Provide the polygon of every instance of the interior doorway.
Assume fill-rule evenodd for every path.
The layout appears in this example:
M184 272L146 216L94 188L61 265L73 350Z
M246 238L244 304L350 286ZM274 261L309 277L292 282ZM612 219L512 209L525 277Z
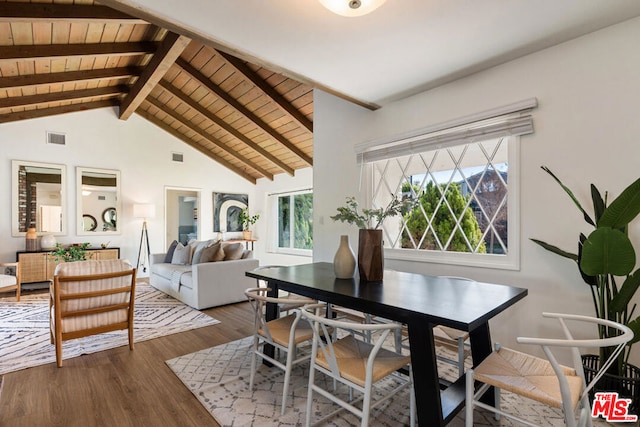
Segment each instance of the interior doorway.
M186 245L190 240L194 239L199 240L200 230L198 225L200 208L200 190L187 188L173 187L167 187L165 193L165 204L166 210L165 215L166 223L165 227L166 233L165 247L174 240Z

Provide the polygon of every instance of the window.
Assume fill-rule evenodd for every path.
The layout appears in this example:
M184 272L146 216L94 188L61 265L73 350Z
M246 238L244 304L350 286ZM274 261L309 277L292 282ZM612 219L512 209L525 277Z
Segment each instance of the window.
M309 253L313 248L313 194L309 191L282 194L276 195L277 225L276 230L277 250L280 252L286 252L302 254Z
M491 114L489 118L403 137L398 140L358 147L359 159L367 172L365 182L370 206L376 208L385 206L395 197L412 197L416 202L412 210L400 217L387 218L382 226L387 258L404 259L514 269L519 267L518 158L520 135L533 132L530 110L535 104L535 100L525 101L525 107L502 115Z

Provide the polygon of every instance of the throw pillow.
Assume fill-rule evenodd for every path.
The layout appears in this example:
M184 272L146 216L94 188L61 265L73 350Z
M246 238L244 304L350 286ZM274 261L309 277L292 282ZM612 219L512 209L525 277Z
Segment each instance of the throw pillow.
M201 256L203 251L206 247L210 246L211 242L212 241L209 240L205 241L200 241L194 244L192 244L193 249L193 253L192 257L191 264L197 264L201 262Z
M190 261L191 250L189 246L185 246L179 243L175 248L171 263L175 265L188 265Z
M241 259L249 259L253 258L253 251L251 250L247 250L243 252Z
M221 249L221 245L219 242L212 245L205 247L201 252L199 259L199 263L215 262L224 259L224 253ZM222 258L218 259L220 253L222 254ZM193 263L196 263L194 259Z
M243 243L232 243L225 246L224 249L225 256L224 259L225 261L230 260L236 260L241 259L242 255L244 251Z
M173 241L170 245L165 256L164 263L171 263L175 249L178 243L176 240L173 240Z

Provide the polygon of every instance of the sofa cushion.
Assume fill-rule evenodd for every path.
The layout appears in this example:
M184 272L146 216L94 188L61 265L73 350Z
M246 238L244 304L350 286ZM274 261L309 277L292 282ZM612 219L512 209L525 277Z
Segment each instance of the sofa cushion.
M191 260L191 264L197 264L201 262L201 256L204 249L212 245L216 240L208 240L206 241L200 241L192 243L191 244L193 248L193 254Z
M224 252L221 248L221 242L217 242L213 244L204 248L199 259L199 263L203 263L221 261L224 259ZM194 259L194 264L196 263Z
M241 243L232 243L224 246L223 250L225 255L224 259L225 261L232 260L236 260L241 259L244 251L243 244Z
M191 266L176 265L168 263L160 263L156 264L151 264L151 271L152 273L170 281L171 281L175 271L178 271L183 273L191 271Z
M179 242L174 251L173 258L172 256L171 264L178 265L186 265L190 264L191 251L191 247L189 245L185 246L180 243Z
M170 245L165 256L164 262L167 263L171 263L175 249L178 243L176 240L173 240L173 241Z

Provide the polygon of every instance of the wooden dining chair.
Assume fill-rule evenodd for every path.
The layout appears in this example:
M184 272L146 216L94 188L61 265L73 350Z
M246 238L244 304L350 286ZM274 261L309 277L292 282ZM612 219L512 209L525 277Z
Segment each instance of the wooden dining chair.
M62 368L62 345L63 341L124 329L128 329L129 349L134 350L134 307L136 270L128 261L117 259L115 260L93 260L62 263L56 266L53 282L50 287L50 330L51 342L55 345L57 366Z
M253 389L255 375L259 362L258 357L269 362L285 372L281 409L281 414L284 415L288 396L291 373L294 366L309 360L310 356L308 352L300 356L298 354L298 347L303 343L312 339L313 335L310 324L306 321L301 320L293 313L270 321L266 321L266 304L270 303L279 305L286 304L301 306L316 301L302 297L295 298L291 296L284 298L266 296L271 288L258 287L244 290L253 310L254 318L254 327L253 334L254 338L251 365L250 389ZM276 357L272 357L265 352L265 345L272 345L276 351L285 352L287 357L284 363Z
M7 263L0 263L0 292L6 292L14 290L16 291L16 301L20 301L21 291L20 273L19 266L19 262L11 262ZM9 273L14 272L14 275Z
M362 323L357 321L339 320L325 316L325 304L310 304L300 309L298 316L312 324L313 330L313 342L309 377L306 416L306 427L311 425L314 391L352 413L361 419L361 426L368 426L372 410L380 406L402 390L409 388L410 412L410 425L415 426L415 399L412 388L413 380L410 364L410 356L400 354L383 347L385 340L393 334L401 325L397 323ZM397 379L397 385L390 390L386 389L381 398L374 400L373 386L391 376ZM350 398L354 389L362 395L355 399L343 400L336 389L336 382L348 386ZM316 372L322 373L334 380L334 390L326 390L316 383ZM359 330L363 332L371 332L372 343L357 339L350 331ZM349 332L337 340L325 338L339 336L340 329ZM318 424L336 413L326 414L322 420L315 420L313 424ZM408 376L397 371L405 368L409 371Z
M517 337L517 343L540 346L546 357L544 359L503 347L499 347L477 366L466 371L466 427L472 427L474 408L479 407L528 425L535 425L517 416L503 411L500 407L500 388L563 411L565 424L570 427L591 425L592 416L588 393L612 364L634 334L627 326L611 321L587 316L555 313L542 313L543 317L557 319L560 323L564 338L560 339ZM581 348L599 348L610 347L615 348L590 383L586 383L580 351ZM581 331L587 324L596 327L614 328L621 334L612 338L596 339L574 339L569 327L571 323L581 324ZM573 367L560 365L553 351L561 348L570 349ZM495 406L490 406L478 400L491 387L495 387L496 393ZM579 425L576 421L576 411L579 412Z

